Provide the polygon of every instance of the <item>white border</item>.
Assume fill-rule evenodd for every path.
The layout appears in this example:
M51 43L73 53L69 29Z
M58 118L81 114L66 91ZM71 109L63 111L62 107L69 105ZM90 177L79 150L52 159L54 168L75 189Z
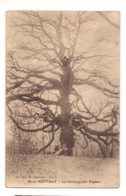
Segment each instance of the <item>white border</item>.
M93 196L126 196L126 0L21 0L23 1L17 0L0 0L0 195L6 196L23 195L62 195L66 196L68 195L75 196L73 195ZM121 11L121 128L121 161L120 188L116 189L37 189L39 188L33 189L29 188L25 189L13 188L6 188L5 185L5 14L6 10L24 10L22 9L33 10L84 10L88 11L93 10L100 11L104 10L105 11Z

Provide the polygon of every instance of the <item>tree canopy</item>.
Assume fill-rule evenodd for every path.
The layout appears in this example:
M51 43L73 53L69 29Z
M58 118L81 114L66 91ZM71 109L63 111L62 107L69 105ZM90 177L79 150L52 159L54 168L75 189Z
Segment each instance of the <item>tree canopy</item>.
M72 155L72 150L77 139L76 135L79 133L84 139L87 147L90 140L97 143L103 155L106 156L103 146L109 146L114 143L118 144L119 126L119 12L83 12L33 11L9 11L7 14L7 56L6 54L7 74L6 86L7 94L7 112L12 124L15 124L19 131L28 132L40 132L49 133L52 135L49 141L37 151L40 152L50 146L54 139L57 132L60 131L60 137L61 147L66 146L68 155Z

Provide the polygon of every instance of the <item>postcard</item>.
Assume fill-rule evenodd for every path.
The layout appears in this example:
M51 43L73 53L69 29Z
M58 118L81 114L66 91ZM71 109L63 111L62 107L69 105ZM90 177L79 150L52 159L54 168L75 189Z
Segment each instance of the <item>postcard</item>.
M115 188L119 187L119 159L120 109L119 103L120 97L120 12L114 11L58 11L17 10L13 11L7 11L6 16L6 187L27 187L72 188Z

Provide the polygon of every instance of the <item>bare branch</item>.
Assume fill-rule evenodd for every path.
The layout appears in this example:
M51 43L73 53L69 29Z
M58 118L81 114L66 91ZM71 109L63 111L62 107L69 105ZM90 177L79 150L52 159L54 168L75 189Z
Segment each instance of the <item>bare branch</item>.
M98 13L110 24L118 29L120 29L120 26L113 22L107 17L106 16L103 12L99 11Z

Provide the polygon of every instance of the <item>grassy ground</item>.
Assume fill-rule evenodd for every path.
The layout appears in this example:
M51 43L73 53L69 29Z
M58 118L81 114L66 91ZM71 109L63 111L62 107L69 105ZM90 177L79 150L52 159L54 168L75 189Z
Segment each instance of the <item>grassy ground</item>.
M64 187L119 187L119 163L118 159L109 159L111 158L104 159L100 158L70 157L66 156L44 155L41 154L37 155L22 155L16 154L18 155L6 155L6 186L9 187L59 187L57 186Z

